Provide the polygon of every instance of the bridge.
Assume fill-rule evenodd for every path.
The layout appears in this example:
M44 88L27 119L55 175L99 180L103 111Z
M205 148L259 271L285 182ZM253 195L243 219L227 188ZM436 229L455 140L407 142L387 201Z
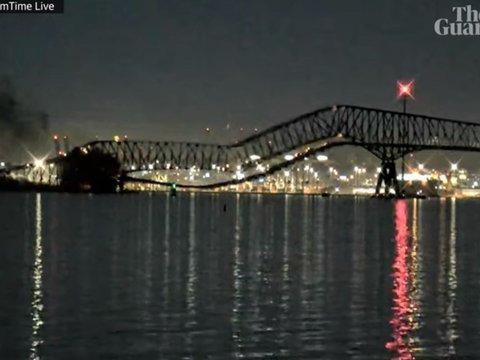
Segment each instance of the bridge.
M233 144L213 144L182 142L125 140L121 141L93 141L73 150L80 150L85 153L96 152L107 154L118 161L121 167L123 181L151 182L168 185L168 181L153 181L136 176L140 173L159 171L169 172L194 169L215 172L217 176L210 176L199 183L194 181L180 181L177 185L186 187L211 188L250 181L278 171L298 162L334 147L349 145L362 147L377 157L381 163L381 171L378 178L377 194L384 184L387 193L392 185L398 195L400 193L395 165L395 161L410 153L426 150L480 151L480 124L469 122L370 108L346 105L335 105L316 110L279 124L241 140ZM62 159L57 157L48 160L47 176L44 169L36 169L33 164L26 164L10 169L11 172L22 172L31 174L42 174L42 179L47 178L51 181L56 177L55 172Z

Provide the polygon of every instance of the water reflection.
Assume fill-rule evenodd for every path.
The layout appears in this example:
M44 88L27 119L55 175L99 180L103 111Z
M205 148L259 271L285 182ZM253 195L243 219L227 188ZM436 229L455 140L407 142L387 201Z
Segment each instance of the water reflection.
M395 204L395 259L393 265L393 317L390 322L392 329L392 334L393 340L387 343L386 347L396 353L395 359L399 359L404 360L409 359L413 359L413 356L409 341L409 334L412 329L411 324L410 317L412 310L409 294L410 272L408 260L409 250L408 208L408 203L404 200L398 200Z
M217 359L248 358L372 359L392 357L398 359L480 354L479 324L473 316L478 307L478 261L477 223L469 217L480 204L461 201L409 201L379 202L362 199L330 199L295 196L280 197L191 194L179 194L175 199L168 196L93 198L39 196L31 198L28 213L33 223L28 229L28 251L14 251L25 246L16 228L0 234L8 247L1 264L0 279L7 290L0 302L0 359L43 358L135 359L140 358L202 358ZM112 201L117 205L112 215Z
M40 331L43 324L42 318L43 306L43 274L42 255L43 251L42 244L42 199L41 194L36 194L35 211L35 242L34 255L33 276L32 274L33 282L32 310L31 314L32 318L32 339L30 351L30 359L35 360L40 359L39 352L40 345L43 343Z
M456 246L457 248L456 239L456 199L452 197L451 201L450 224L449 264L448 277L447 308L446 312L447 320L447 326L446 335L448 346L448 352L450 356L456 354L456 340L458 339L457 326L456 296L457 284L457 257Z
M441 220L438 229L438 233L427 237L422 236L423 231L422 224L429 226L428 219L422 220L423 201L414 200L411 205L411 223L408 202L400 200L395 203L395 256L392 267L393 287L393 315L391 320L392 340L386 343L386 348L393 352L394 359L411 359L417 356L457 355L456 344L458 339L457 282L456 199L442 200L438 203L438 215ZM450 214L447 213L450 204Z
M242 297L241 292L241 285L242 280L241 275L241 265L240 242L241 237L240 220L240 205L239 196L237 193L235 205L235 219L234 242L234 256L233 279L234 283L233 286L234 290L232 312L232 335L234 346L234 353L236 358L240 357L242 356L241 351L242 345L241 341L239 322L240 324L240 317L241 301Z
M413 199L413 203L411 233L411 254L410 277L411 279L409 293L409 299L411 310L409 317L409 321L412 331L417 331L420 327L420 306L419 302L423 292L423 281L420 275L421 271L421 255L419 245L419 241L421 230L421 212L423 203L417 199ZM418 346L418 338L411 333L410 340L410 346L413 351L418 353L420 350L413 346Z

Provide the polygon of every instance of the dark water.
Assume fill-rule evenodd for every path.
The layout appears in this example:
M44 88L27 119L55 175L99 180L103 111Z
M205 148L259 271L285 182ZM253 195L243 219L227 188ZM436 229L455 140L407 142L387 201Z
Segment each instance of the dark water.
M165 195L85 196L46 194L0 194L0 359L208 359L254 358L259 359L366 359L480 356L480 201L469 200L382 201L366 199L289 196L271 196L183 194L174 199Z

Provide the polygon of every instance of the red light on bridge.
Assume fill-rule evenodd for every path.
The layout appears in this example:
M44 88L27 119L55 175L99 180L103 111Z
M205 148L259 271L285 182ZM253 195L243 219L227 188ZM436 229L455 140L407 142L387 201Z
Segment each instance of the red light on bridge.
M405 97L409 97L413 99L414 97L414 90L415 80L411 80L407 81L397 81L397 94L398 98Z

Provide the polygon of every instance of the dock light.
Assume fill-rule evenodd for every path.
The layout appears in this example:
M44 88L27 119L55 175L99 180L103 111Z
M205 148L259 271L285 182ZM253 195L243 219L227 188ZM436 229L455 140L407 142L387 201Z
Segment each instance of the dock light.
M113 137L113 140L118 143L119 141L120 143L120 136L116 135Z
M406 81L397 81L397 97L400 98L405 98L410 97L408 98L414 99L414 90L415 80L410 80Z
M284 156L284 158L286 161L290 161L294 159L294 156L290 154L288 154Z
M250 155L249 157L251 161L256 161L261 159L262 158L258 155Z

